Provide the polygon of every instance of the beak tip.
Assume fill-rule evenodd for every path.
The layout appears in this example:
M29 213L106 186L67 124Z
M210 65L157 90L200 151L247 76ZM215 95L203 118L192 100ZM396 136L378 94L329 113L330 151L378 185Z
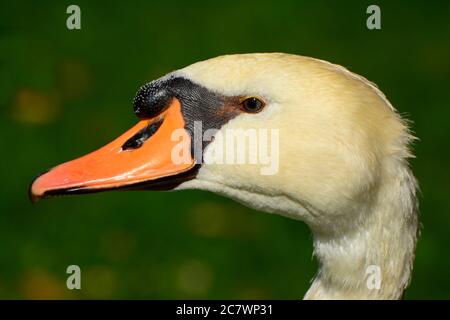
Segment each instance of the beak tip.
M43 197L45 192L43 192L37 188L37 187L36 183L39 178L46 173L50 171L48 170L46 171L41 173L36 176L32 181L29 186L28 191L28 195L29 199L32 203L36 203L39 199Z
M35 204L40 198L40 196L32 195L34 194L29 193L29 199L32 204Z

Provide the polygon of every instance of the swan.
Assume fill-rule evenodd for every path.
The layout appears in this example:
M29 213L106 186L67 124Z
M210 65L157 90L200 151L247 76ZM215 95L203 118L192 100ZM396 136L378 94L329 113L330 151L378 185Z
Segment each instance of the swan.
M304 299L400 299L410 282L418 232L417 183L407 161L412 157L409 146L415 138L402 118L375 84L341 66L313 58L283 53L258 53L221 56L196 63L168 74L141 87L134 98L134 111L140 120L137 124L111 143L87 155L60 165L37 177L30 186L30 195L33 200L59 195L87 193L108 190L172 190L195 189L210 191L233 199L251 208L300 220L308 225L313 235L314 254L319 264L319 269ZM260 163L223 163L204 160L211 159L222 150L214 138L228 131L243 129L278 130L278 166L275 174L262 174ZM200 135L214 128L216 133L199 144L196 123L201 123ZM200 146L201 157L194 156L193 145ZM174 149L183 157L174 162Z

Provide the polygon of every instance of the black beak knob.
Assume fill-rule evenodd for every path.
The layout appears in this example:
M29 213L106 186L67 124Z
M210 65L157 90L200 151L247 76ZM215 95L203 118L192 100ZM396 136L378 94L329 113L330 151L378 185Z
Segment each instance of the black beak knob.
M141 87L138 91L134 99L133 104L134 108L134 112L140 119L152 118L158 115L168 107L170 103L173 98L173 94L169 88L165 86L165 83L159 83L151 82Z

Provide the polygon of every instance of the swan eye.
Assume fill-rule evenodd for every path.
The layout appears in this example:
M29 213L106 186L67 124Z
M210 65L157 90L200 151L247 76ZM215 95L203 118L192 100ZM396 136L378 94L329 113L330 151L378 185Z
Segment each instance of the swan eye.
M241 105L243 110L249 113L256 113L260 111L264 108L265 104L260 100L259 99L254 97L250 97L242 101Z

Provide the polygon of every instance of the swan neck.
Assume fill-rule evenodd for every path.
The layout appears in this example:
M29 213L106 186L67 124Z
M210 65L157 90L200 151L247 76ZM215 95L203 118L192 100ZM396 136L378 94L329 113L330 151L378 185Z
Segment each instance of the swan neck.
M416 180L407 166L403 164L393 175L390 171L379 186L372 203L360 212L351 228L346 230L341 234L328 235L314 234L314 253L319 262L319 271L310 288L306 294L304 299L400 299L410 280L418 232L418 214L416 198Z

